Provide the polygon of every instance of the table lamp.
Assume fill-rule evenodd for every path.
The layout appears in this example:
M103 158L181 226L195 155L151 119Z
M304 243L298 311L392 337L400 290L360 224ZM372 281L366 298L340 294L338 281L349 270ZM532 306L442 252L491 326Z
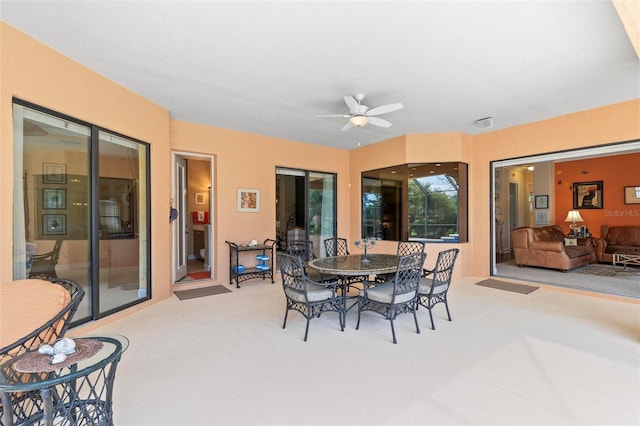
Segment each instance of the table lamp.
M565 222L571 222L569 235L576 235L578 226L577 227L576 222L582 222L584 221L580 214L578 210L570 210L568 213L566 219L565 217Z

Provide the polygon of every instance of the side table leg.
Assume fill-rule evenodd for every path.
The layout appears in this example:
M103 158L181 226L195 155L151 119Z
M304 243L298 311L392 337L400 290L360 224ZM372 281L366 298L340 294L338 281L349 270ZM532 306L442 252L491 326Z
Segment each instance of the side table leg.
M13 426L13 408L11 402L11 397L9 393L0 393L3 410L2 419L2 424L8 426Z
M46 426L53 426L53 404L51 392L51 388L45 388L41 390L41 397L43 401L44 408L43 421Z

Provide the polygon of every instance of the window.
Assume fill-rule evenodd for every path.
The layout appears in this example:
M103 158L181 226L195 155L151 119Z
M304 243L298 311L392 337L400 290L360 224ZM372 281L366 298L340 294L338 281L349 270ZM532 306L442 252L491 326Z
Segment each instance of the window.
M415 239L433 242L467 242L467 163L429 163L407 164L381 169L362 172L362 236L385 240L402 240Z

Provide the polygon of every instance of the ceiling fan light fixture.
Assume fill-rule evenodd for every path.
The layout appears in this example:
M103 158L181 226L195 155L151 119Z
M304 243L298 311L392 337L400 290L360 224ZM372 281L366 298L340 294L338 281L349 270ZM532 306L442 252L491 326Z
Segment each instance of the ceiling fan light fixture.
M368 122L368 118L365 116L359 115L355 115L357 116L352 116L349 120L351 124L355 127L361 127L365 126Z

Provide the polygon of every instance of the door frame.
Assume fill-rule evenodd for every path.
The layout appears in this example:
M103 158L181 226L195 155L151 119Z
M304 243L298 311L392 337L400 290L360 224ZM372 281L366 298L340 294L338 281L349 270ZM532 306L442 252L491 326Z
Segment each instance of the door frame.
M214 279L217 270L215 258L215 249L216 245L214 241L215 232L214 230L216 214L214 191L215 185L214 172L215 156L211 154L204 154L185 151L172 151L171 182L171 193L170 208L178 207L176 201L178 196L175 192L176 188L176 181L177 177L175 172L178 159L188 160L191 159L195 160L208 161L210 165L210 178L211 186L209 189L209 224L211 227L209 234L210 244L208 244L208 256L211 275L211 279ZM172 224L172 248L171 252L172 276L172 283L176 285L176 233L175 226L177 226L176 220ZM189 211L178 211L178 215L183 215L183 217L188 218Z

